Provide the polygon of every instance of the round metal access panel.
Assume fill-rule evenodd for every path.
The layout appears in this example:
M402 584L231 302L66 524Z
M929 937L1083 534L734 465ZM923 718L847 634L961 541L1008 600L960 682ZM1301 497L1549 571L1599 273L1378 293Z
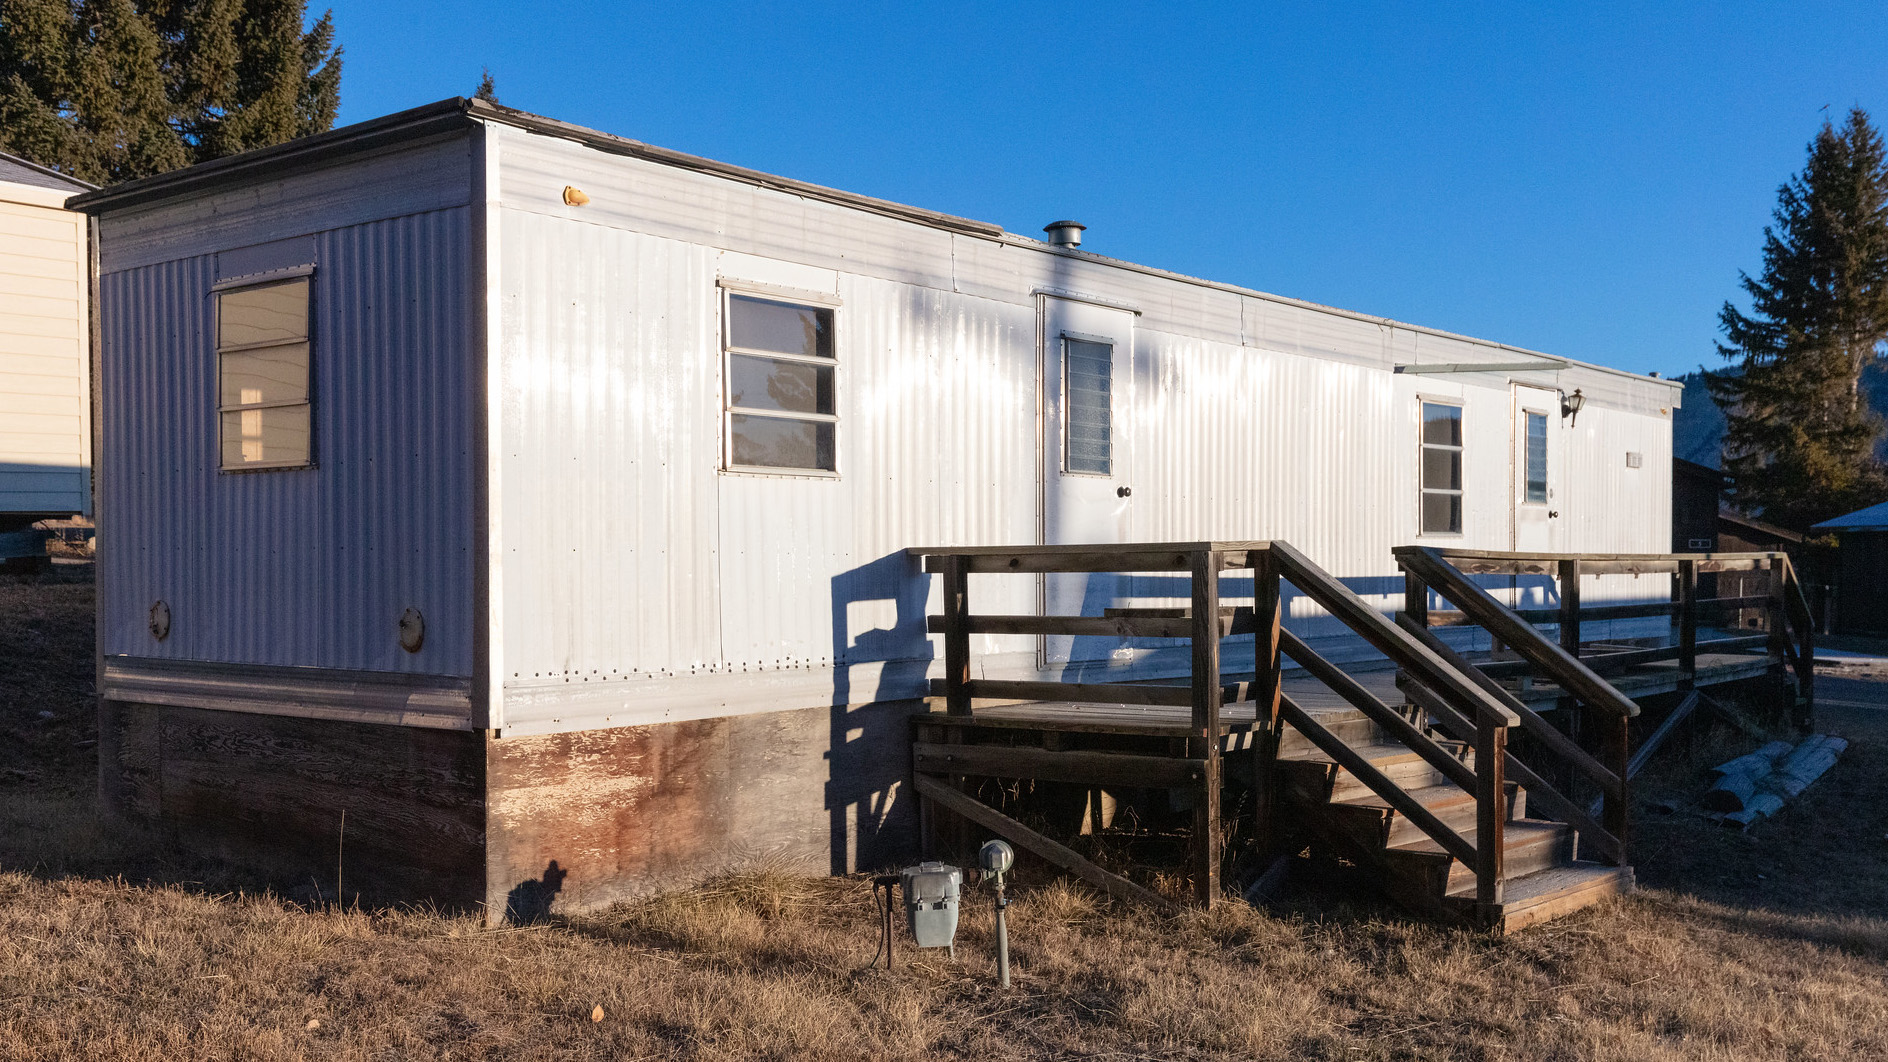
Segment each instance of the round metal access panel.
M170 608L164 600L158 600L151 606L149 614L149 628L154 637L161 642L168 636L171 626L171 613Z
M425 626L423 616L420 611L414 608L406 608L398 622L399 641L402 648L409 653L417 653L423 645L425 636Z

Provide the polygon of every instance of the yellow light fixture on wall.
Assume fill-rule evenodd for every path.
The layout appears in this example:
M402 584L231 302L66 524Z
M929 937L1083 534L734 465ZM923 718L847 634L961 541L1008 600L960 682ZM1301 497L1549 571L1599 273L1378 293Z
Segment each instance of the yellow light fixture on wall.
M583 191L574 186L566 185L563 190L563 202L569 206L581 206L589 203L590 199Z

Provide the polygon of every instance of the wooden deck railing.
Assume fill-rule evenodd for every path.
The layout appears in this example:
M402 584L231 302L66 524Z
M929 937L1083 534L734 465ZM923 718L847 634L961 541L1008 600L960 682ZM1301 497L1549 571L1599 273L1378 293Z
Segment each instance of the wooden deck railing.
M976 699L1049 699L1190 707L1188 778L1196 778L1201 792L1194 815L1195 884L1199 901L1208 905L1219 896L1222 710L1230 699L1254 703L1255 830L1262 843L1280 833L1273 776L1283 725L1290 725L1475 873L1478 903L1500 904L1507 779L1538 781L1507 749L1507 729L1526 718L1502 691L1435 641L1392 621L1294 548L1283 542L1203 542L1122 546L1051 546L921 550L926 571L943 576L943 613L929 619L929 630L944 635L945 674L933 686L951 716L972 715ZM1190 643L1187 684L1067 682L973 679L969 636L976 634L1182 638ZM1111 608L1102 616L978 615L969 604L969 575L980 573L1119 573L1188 572L1191 596L1187 609ZM1478 816L1472 844L1341 740L1281 689L1281 654L1289 656L1345 700L1402 741L1445 777L1476 795ZM1290 583L1419 681L1426 697L1459 726L1477 754L1472 769L1426 729L1415 725L1280 625L1281 580ZM1252 682L1231 685L1222 678L1221 638L1238 633L1253 633ZM1248 609L1221 606L1219 577L1230 570L1252 572L1255 602ZM1131 895L1131 884L1089 865L1070 867L1117 894ZM984 825L1009 821L987 809L974 809ZM1011 839L1034 837L1015 823ZM1048 852L1051 859L1068 859L1065 848ZM1563 800L1569 815L1581 813ZM935 782L925 791L944 793Z
M1612 861L1623 864L1628 826L1628 788L1633 775L1697 699L1691 695L1637 751L1630 748L1628 724L1639 707L1602 677L1666 659L1678 662L1680 690L1693 694L1700 652L1739 652L1764 647L1779 674L1787 667L1797 676L1796 723L1808 727L1813 719L1814 625L1788 556L1781 553L1670 555L1528 554L1407 547L1394 550L1406 577L1405 608L1397 619L1411 632L1477 675L1482 685L1517 711L1524 731L1562 762L1565 778L1584 777L1600 791L1603 823L1541 778L1528 782L1530 798L1578 831L1584 844ZM1597 733L1598 757L1526 705L1496 679L1521 674L1555 683L1563 693L1562 706ZM1671 573L1672 595L1670 601L1594 606L1581 604L1581 577L1586 575ZM1649 648L1588 647L1582 622L1670 616L1677 631L1674 645ZM1500 602L1471 575L1550 575L1558 582L1558 607L1516 610ZM1457 624L1478 625L1519 656L1519 660L1470 663L1445 647L1429 628ZM1759 635L1698 640L1700 615L1749 608L1764 608L1770 629ZM1769 571L1768 594L1699 599L1700 572ZM1446 710L1429 706L1446 729L1466 730L1467 720L1450 720ZM1430 609L1431 591L1457 608L1451 611ZM1550 639L1533 625L1542 622L1558 624L1558 638ZM1428 703L1418 681L1405 686L1420 703Z
M1551 655L1541 646L1545 639L1520 632L1538 623L1558 625L1558 645L1592 676L1614 675L1648 663L1677 660L1683 689L1693 688L1700 653L1736 653L1765 648L1779 677L1787 672L1794 677L1798 695L1793 722L1806 730L1814 726L1814 621L1790 557L1782 552L1695 554L1533 554L1404 547L1394 551L1406 574L1406 611L1431 627L1469 624L1483 627L1523 657L1519 660L1479 662L1482 673L1493 676L1543 675ZM1608 574L1670 574L1670 600L1596 606L1582 605L1581 577ZM1595 645L1584 638L1583 623L1646 617L1671 617L1675 635L1672 645L1644 648ZM1494 608L1496 601L1469 576L1488 575L1550 575L1557 583L1559 604L1549 608ZM1765 573L1767 584L1764 594L1700 598L1700 574L1734 572ZM1765 618L1762 633L1699 639L1703 619L1759 609ZM1426 590L1434 590L1458 609L1429 609ZM1595 690L1588 684L1567 691L1582 698Z
M1261 717L1277 718L1278 692L1277 645L1263 634L1255 640L1254 681L1248 689L1228 688L1221 680L1220 640L1230 633L1236 617L1219 603L1219 576L1226 571L1253 570L1256 585L1266 583L1268 542L1195 542L1115 546L1048 546L923 550L925 571L943 576L943 613L929 619L929 630L944 635L945 672L934 688L952 715L969 715L974 699L1050 699L1189 708L1188 753L1201 795L1195 806L1196 891L1202 904L1210 904L1220 893L1221 834L1220 819L1222 705L1229 696L1249 695L1259 706ZM1054 636L1110 636L1187 639L1191 645L1187 685L972 679L969 640L972 633ZM1107 616L975 615L969 604L969 575L981 573L1136 573L1187 572L1191 579L1190 607L1185 610L1114 610ZM1119 892L1124 884L1091 874L1090 879ZM1275 595L1271 623L1254 625L1277 632ZM1263 593L1248 618L1266 607Z

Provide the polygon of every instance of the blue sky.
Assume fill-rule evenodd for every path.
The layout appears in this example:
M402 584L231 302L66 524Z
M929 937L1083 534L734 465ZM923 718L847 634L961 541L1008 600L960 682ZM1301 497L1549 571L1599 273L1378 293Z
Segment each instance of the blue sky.
M1799 167L1820 120L1857 104L1888 120L1888 4L1281 4L453 3L343 0L332 9L346 57L341 120L356 121L471 90L489 65L502 102L586 126L771 172L997 223L1028 236L1063 216L1088 224L1086 249L1178 271L1612 365L1674 374L1712 363L1718 306L1735 294L1738 269L1754 270L1777 186Z

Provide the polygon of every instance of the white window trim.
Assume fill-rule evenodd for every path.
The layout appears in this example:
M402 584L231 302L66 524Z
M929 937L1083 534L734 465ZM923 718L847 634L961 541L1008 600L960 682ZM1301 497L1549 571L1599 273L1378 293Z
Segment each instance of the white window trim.
M1114 338L1067 330L1063 330L1059 337L1061 416L1061 474L1099 479L1114 479L1114 442L1116 435L1114 392L1114 357L1119 345ZM1104 346L1109 349L1109 390L1108 394L1109 440L1108 472L1099 472L1069 468L1069 432L1072 422L1069 415L1068 356L1068 340Z
M722 474L833 481L840 479L843 466L839 411L843 372L839 342L840 336L841 302L834 294L723 278L717 281L719 394ZM833 372L833 414L807 413L733 406L730 395L731 359L736 354L815 365ZM731 296L740 295L825 309L832 313L832 358L826 358L734 346L731 340ZM834 469L826 469L736 464L733 459L733 435L731 419L735 414L833 424Z
M1466 458L1467 444L1466 401L1459 397L1418 395L1416 425L1417 446L1416 489L1416 515L1417 533L1419 537L1460 539L1466 537L1468 514L1466 502L1467 467ZM1462 487L1456 490L1426 488L1423 483L1425 454L1430 447L1456 450L1461 456L1460 469ZM1451 407L1457 409L1462 441L1461 445L1434 444L1427 442L1424 436L1426 422L1423 407L1431 404ZM1453 495L1461 499L1460 510L1461 529L1454 531L1429 531L1424 526L1425 497L1431 494Z
M216 372L214 386L217 401L212 426L217 468L220 475L316 468L315 421L313 410L315 399L316 315L315 266L305 265L229 278L212 285L210 297L210 316ZM222 346L220 331L221 325L220 301L223 296L238 291L274 286L302 279L308 284L306 332L301 343L307 347L307 381L305 398L301 400L224 405L221 400L223 360L224 354L297 345L278 341ZM283 462L255 462L232 466L225 465L223 455L222 422L225 413L274 408L292 408L301 406L309 408L309 441L307 457L303 460Z

